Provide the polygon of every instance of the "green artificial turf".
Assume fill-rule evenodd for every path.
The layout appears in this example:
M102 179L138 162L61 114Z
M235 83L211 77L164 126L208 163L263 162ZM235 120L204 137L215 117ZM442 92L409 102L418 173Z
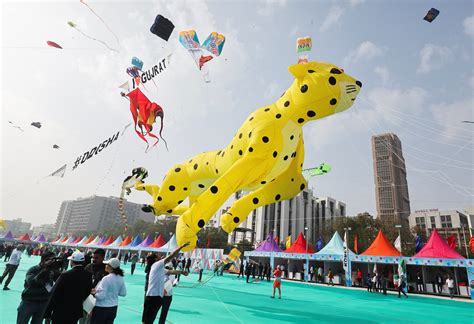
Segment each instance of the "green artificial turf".
M352 323L474 323L474 303L455 301L447 299L435 299L411 295L407 300L403 297L399 300L395 294L386 295L370 293L363 290L303 284L283 281L282 286L283 298L271 299L272 283L264 281L246 284L244 279L236 279L235 275L226 274L222 277L214 277L205 284L194 288L197 281L198 274L192 274L187 277L181 276L180 287L174 287L173 300L168 316L168 323ZM128 263L124 268L126 272L127 296L119 299L118 315L114 323L141 323L145 279L143 268L138 264L134 276L130 275L130 267ZM39 262L39 257L31 257L23 256L20 266L10 285L11 291L0 290L0 323L16 323L16 309L20 301L20 296L26 271L30 267ZM1 261L0 269L3 273L5 263ZM203 280L213 275L204 273Z

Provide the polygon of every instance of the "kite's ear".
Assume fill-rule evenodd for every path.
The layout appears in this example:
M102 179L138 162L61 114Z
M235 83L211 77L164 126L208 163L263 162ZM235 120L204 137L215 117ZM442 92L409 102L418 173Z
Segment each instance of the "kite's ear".
M288 70L295 78L300 80L303 79L307 72L307 64L296 64L289 66Z

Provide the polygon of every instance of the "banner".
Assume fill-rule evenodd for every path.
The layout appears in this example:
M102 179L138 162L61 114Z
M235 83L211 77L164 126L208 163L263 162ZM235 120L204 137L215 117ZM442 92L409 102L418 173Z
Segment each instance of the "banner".
M145 70L139 77L135 78L131 78L129 82L129 87L130 91L135 89L141 84L145 84L150 81L154 81L153 79L168 69L170 63L170 59L172 55L172 52L165 57L159 60L154 66L149 69ZM120 88L124 89L124 83L120 86Z
M347 287L351 287L352 285L351 267L351 263L349 259L349 252L347 238L347 231L346 231L344 236L343 249L343 267L345 271L345 282Z
M394 247L399 251L401 252L401 241L400 234L396 239L394 243Z

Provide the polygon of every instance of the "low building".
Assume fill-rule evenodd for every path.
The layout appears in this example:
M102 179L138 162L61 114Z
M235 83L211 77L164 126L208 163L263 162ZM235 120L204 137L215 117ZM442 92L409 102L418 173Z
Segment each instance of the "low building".
M44 224L42 225L41 225L33 227L32 231L32 235L37 236L42 234L46 237L44 238L52 238L56 235L55 230L55 224Z
M25 222L22 221L22 218L16 218L18 219L9 220L5 220L6 226L5 232L11 231L14 237L15 236L16 237L24 234L27 233L31 236L31 223Z
M123 222L119 208L119 197L103 197L95 196L68 201L64 201L61 205L55 225L55 234L71 234L84 231L91 232L111 228L117 226L123 226ZM136 204L123 199L124 208L127 219L128 227L132 226L139 220L150 222L155 222L155 216L151 213L146 213L141 210L142 204Z
M409 219L409 224L410 228L417 226L426 232L427 237L429 237L432 229L437 229L440 235L446 239L452 235L456 236L456 245L461 248L462 252L465 253L466 242L468 245L469 235L469 215L463 212L456 210L449 210L427 209L425 210L418 210L410 214Z

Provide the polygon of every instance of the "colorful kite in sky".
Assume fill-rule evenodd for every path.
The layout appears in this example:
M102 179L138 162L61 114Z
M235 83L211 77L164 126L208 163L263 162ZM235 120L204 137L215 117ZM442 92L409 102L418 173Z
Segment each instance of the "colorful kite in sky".
M135 126L135 131L140 138L147 143L147 151L149 146L145 135L156 139L155 143L152 147L156 145L159 141L158 137L152 133L153 127L157 117L160 117L161 121L161 126L159 132L160 137L165 143L166 148L167 144L162 136L164 112L162 108L157 104L150 101L139 88L137 88L125 95L130 99L130 108ZM138 124L139 131L137 128Z
M308 63L308 56L307 54L311 51L312 47L312 41L311 37L308 36L300 38L297 38L296 43L296 50L299 55L298 62L300 64Z
M63 49L60 45L55 42L51 41L48 40L47 43L48 46L60 49Z
M423 19L431 23L432 21L436 19L440 12L440 11L434 8L431 8L427 13Z

